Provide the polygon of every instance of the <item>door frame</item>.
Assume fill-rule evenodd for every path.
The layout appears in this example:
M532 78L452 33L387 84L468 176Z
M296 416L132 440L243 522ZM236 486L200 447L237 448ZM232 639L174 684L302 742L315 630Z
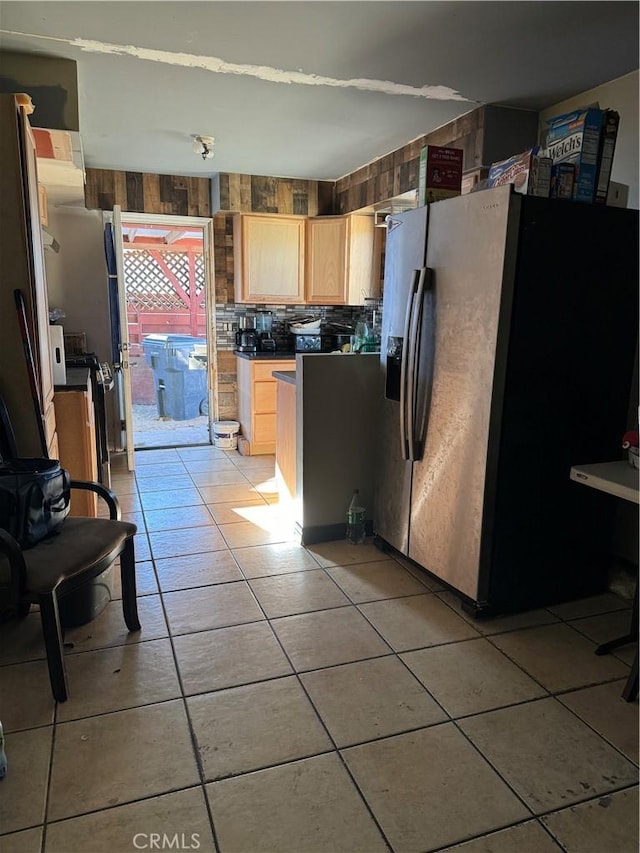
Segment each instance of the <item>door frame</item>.
M203 252L205 283L205 308L207 339L207 368L208 426L209 436L211 442L213 422L218 419L218 373L217 366L215 280L213 219L209 217L179 216L122 211L119 205L114 205L113 212L105 210L105 221L111 221L114 229L114 244L118 277L121 326L121 343L126 343L128 348L128 330L126 330L126 303L121 294L126 293L123 273L124 263L122 232L122 225L160 225L201 228L203 233ZM135 466L133 432L133 426L131 418L131 383L128 369L123 369L123 394L126 412L124 419L126 423L125 427L127 462L129 471L134 471ZM128 356L121 352L123 363L128 360ZM119 227L119 235L115 235L117 222Z

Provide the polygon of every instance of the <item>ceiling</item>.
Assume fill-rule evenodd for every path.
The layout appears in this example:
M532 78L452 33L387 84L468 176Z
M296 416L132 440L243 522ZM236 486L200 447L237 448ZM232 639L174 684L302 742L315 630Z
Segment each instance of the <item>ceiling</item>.
M80 130L86 166L157 173L211 176L215 171L334 180L486 102L539 110L638 68L638 4L634 2L296 2L134 2L3 2L0 26L2 49L74 59L78 70ZM214 159L204 161L193 149L193 135L215 136Z

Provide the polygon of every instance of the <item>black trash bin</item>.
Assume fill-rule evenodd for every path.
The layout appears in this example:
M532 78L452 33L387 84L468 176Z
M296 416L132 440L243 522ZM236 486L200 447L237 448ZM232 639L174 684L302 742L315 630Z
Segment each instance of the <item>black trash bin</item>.
M201 403L207 399L207 371L200 366L196 367L199 362L189 358L196 345L206 345L206 339L180 334L152 334L145 337L142 342L146 363L153 368L158 415L176 420L187 420L199 417Z
M66 596L61 597L58 601L60 621L63 628L72 628L86 624L98 616L112 599L114 566L112 564L100 574Z

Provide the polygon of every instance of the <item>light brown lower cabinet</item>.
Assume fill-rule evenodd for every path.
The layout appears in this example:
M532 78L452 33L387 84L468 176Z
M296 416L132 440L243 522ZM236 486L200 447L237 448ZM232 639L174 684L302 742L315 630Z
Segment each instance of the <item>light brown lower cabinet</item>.
M244 455L274 454L276 447L276 422L277 400L276 390L277 380L271 375L275 371L288 371L295 370L295 361L283 360L246 359L237 357L237 369L239 422L241 426L241 437L239 441L240 452Z
M68 470L72 479L93 481L97 481L98 469L94 414L92 397L90 390L75 389L55 392L54 399L58 444L58 457L62 467ZM97 496L92 492L72 490L70 516L97 517Z
M296 494L296 384L282 380L277 380L276 450L276 479L281 500L292 500Z

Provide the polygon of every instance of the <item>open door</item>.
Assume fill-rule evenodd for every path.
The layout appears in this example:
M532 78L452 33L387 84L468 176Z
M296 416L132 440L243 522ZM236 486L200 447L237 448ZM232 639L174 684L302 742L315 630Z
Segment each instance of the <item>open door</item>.
M181 217L125 212L115 205L113 211L105 214L105 248L109 278L113 360L116 372L119 416L114 428L117 449L126 450L129 470L134 469L134 451L158 447L203 445L211 442L212 424L217 418L217 382L214 273L213 258L213 221L209 218Z
M120 418L124 421L123 428L128 471L133 472L135 467L134 454L133 419L131 384L129 373L130 368L129 357L129 337L127 319L127 305L124 272L124 256L122 230L121 209L119 205L113 205L113 238L118 295L119 325L119 360L121 371L121 402L123 407Z

